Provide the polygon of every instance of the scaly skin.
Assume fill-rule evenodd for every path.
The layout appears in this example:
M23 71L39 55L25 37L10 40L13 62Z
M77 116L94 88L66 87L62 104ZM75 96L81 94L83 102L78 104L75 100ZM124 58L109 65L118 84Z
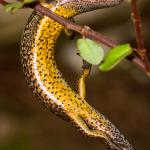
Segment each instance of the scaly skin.
M78 129L84 134L90 137L101 139L110 149L121 150L132 150L132 148L128 142L124 137L112 123L101 114L99 113L93 108L83 99L75 92L71 89L62 76L56 65L54 54L54 48L58 37L60 33L64 28L63 26L47 17L43 16L37 12L33 12L25 28L22 40L21 49L21 56L25 75L29 85L34 93L37 97L48 109L53 111L56 115L60 116L70 122ZM56 13L66 18L69 18L80 13L100 8L108 7L117 5L123 0L63 0L59 0L48 3L43 3L43 5L49 8Z

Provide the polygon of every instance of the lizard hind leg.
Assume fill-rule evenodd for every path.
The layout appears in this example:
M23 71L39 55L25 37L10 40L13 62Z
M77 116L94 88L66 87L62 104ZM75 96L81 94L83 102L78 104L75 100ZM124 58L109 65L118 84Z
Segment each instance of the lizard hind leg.
M75 127L86 136L89 137L98 139L106 145L109 149L114 150L133 150L132 146L129 143L115 126L109 121L105 118L106 117L100 116L103 118L101 118L102 120L96 120L96 122L94 122L92 118L90 121L88 117L87 119L84 115L76 114L72 114L70 117L72 118L72 122ZM105 120L107 124L104 125L104 124L100 126L99 123L100 121L102 124L103 120L105 122ZM90 115L89 117L91 117Z
M85 136L97 138L108 139L108 138L105 132L103 131L97 130L92 127L92 125L91 125L79 114L75 115L72 115L71 117L73 121L73 125L81 131Z
M78 80L77 85L77 90L79 94L82 99L85 99L86 95L86 81L90 74L92 65L83 60L82 72Z

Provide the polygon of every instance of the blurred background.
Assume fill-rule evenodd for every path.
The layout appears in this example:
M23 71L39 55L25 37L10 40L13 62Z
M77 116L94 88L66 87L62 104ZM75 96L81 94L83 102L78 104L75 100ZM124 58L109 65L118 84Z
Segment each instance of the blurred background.
M18 11L12 15L3 11L3 9L0 5L0 150L81 150L106 150L106 148L97 140L86 138L76 131L70 124L55 116L47 110L42 107L36 100L28 86L23 74L20 59L20 43L22 33L28 18L33 10L27 9ZM124 134L137 150L150 150L150 103L150 79L136 66L125 60L115 69L109 72L104 73L99 71L96 67L93 67L92 72L87 84L87 101L112 121ZM135 42L133 26L130 17L130 6L126 1L121 5L114 8L99 10L91 12L75 17L76 22L87 25L97 31L104 33L120 43L130 42L132 46L136 46ZM75 40L71 41L63 34L61 34L56 47L56 57L58 65L64 76L74 90L75 89L77 80L81 70L82 61L76 54L77 50ZM141 0L139 3L143 24L143 32L146 48L150 50L150 8L150 0Z

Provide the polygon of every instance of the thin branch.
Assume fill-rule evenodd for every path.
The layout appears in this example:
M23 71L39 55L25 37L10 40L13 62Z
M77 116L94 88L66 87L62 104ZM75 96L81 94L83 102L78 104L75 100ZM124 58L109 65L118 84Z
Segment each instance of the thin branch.
M100 33L94 31L88 27L86 26L79 25L75 23L70 21L70 20L64 18L54 13L49 9L45 7L40 4L36 3L38 4L35 4L32 8L37 11L43 14L44 15L49 17L57 22L58 22L64 26L68 29L74 30L75 31L83 35L84 35L84 36L97 41L100 42L105 45L111 48L115 47L116 45L117 47L117 42L114 41L108 37ZM145 68L145 66L141 60L136 55L132 54L126 58L138 66L143 70L146 71Z
M88 27L86 26L79 25L75 23L56 14L49 9L43 6L39 3L33 3L28 5L27 5L24 7L35 9L33 10L37 11L46 16L61 24L68 29L70 29L75 31L79 33L84 36L97 41L111 48L112 48L118 45L119 44L108 37L100 33L94 31ZM136 64L140 68L147 73L145 68L145 64L143 62L137 55L132 54L126 58L132 62L132 63ZM7 1L3 0L0 0L0 3L2 4ZM149 75L150 77L150 74Z
M148 75L150 75L150 63L148 58L147 51L144 46L144 41L142 35L142 31L141 26L142 28L141 18L139 14L140 14L138 10L137 1L138 0L131 0L132 14L131 13L133 23L135 28L136 35L137 47L138 47L137 52L141 58L143 62L145 65L146 70Z
M57 22L58 22L68 29L74 30L75 31L83 35L84 36L89 38L100 42L109 47L114 47L118 44L116 42L112 40L108 37L105 36L100 33L94 31L89 28L90 27L79 25L77 24L56 14L49 9L45 7L40 4L37 4L34 6L34 10L38 11L44 15L45 15L49 17Z
M7 3L5 0L0 0L0 4L4 4L3 5Z

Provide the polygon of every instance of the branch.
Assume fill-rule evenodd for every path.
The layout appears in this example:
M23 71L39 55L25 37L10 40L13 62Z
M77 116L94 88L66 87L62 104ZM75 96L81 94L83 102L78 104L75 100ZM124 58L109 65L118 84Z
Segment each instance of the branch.
M0 0L0 4L4 5L4 4L8 3L4 0Z
M49 9L43 6L39 3L36 2L31 4L25 5L26 8L31 8L50 18L59 23L63 25L65 28L73 30L79 33L84 36L94 40L101 43L110 48L116 47L119 44L108 37L100 33L96 32L88 27L87 26L83 26L70 21L70 20L64 18L56 14ZM133 53L129 56L126 58L130 61L135 64L144 71L150 76L150 74L148 74L144 64L142 60L138 56ZM0 0L0 4L8 3L5 0ZM133 50L135 51L134 47Z
M100 42L108 47L112 48L116 46L117 46L117 42L114 41L108 37L100 33L94 31L88 27L86 26L79 25L56 14L49 9L45 7L38 3L36 4L32 7L32 8L37 11L61 24L68 29L74 30L75 31L79 33L84 36L97 41ZM146 72L145 66L141 60L140 58L133 54L132 54L126 58L138 66L143 70Z
M138 47L137 52L141 59L145 65L146 70L148 75L150 76L150 63L148 57L147 51L144 46L144 41L142 35L142 31L141 26L142 28L141 18L139 14L138 8L137 5L137 0L131 0L132 14L131 13L133 23L134 25L136 35L137 47Z

